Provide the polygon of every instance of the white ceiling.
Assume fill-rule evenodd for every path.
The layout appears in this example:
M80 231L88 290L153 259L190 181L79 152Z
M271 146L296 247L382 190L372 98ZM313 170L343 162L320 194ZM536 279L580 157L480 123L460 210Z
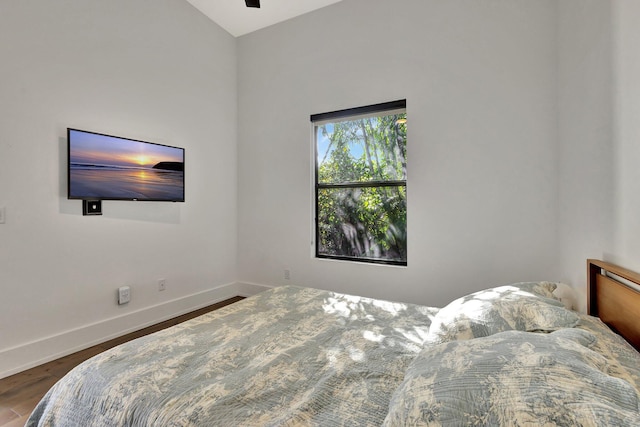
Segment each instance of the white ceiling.
M261 0L261 8L247 8L244 0L186 0L235 37L243 35L257 30L341 1L342 0Z

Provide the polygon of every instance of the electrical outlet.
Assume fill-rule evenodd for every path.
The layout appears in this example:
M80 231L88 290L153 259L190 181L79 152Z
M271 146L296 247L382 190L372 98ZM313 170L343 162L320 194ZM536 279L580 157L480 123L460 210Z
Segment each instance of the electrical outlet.
M286 280L290 280L291 276L290 271L290 269L284 269L284 279Z
M4 224L6 220L6 208L4 207L0 207L0 224Z
M118 304L121 305L128 303L130 300L131 295L129 286L123 286L118 289Z
M158 282L158 291L165 291L166 289L166 279L159 279Z

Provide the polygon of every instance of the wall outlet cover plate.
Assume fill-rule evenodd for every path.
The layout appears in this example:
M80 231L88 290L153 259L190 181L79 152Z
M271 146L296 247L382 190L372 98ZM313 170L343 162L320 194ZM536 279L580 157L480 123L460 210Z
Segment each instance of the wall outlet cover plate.
M130 287L128 286L123 286L118 289L118 304L120 305L128 303L130 300Z

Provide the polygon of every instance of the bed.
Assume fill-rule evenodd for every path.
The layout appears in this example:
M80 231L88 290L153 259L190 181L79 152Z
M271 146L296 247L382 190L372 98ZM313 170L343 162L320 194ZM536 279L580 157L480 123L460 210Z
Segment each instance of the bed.
M442 308L378 300L315 289L290 286L277 287L160 332L117 346L79 365L49 390L28 419L26 426L247 426L560 425L640 425L640 355L634 347L639 347L640 293L619 280L640 283L640 275L608 263L589 259L588 308L594 316L567 310L555 296L556 282L523 282L494 287L459 298Z

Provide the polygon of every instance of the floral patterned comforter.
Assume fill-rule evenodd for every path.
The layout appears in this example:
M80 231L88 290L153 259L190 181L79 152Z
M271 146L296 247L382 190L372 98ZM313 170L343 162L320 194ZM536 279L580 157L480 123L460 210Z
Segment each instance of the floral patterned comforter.
M32 413L27 426L290 426L309 425L380 426L387 413L390 396L402 381L406 368L420 351L436 309L415 305L394 303L312 289L287 286L270 290L179 325L116 347L89 360L73 370L50 390Z
M587 426L640 425L640 354L596 318L569 311L554 297L555 283L527 282L487 289L459 298L441 309L397 303L293 286L276 288L160 332L113 348L78 366L52 388L33 412L26 426L395 426L417 425L440 426L554 426Z

